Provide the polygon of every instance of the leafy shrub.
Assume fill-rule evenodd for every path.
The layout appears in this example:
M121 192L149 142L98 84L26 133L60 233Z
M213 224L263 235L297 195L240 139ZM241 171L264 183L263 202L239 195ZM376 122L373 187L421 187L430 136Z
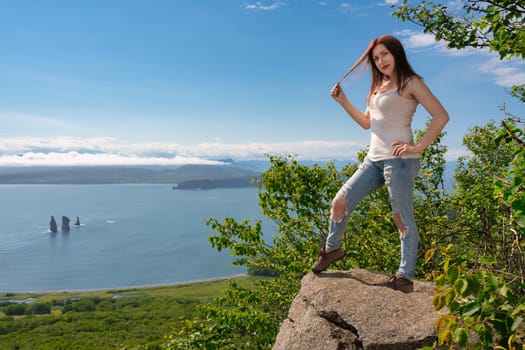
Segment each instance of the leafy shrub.
M57 299L53 299L51 302L51 306L63 306L66 302L67 301Z
M525 274L525 236L523 230L523 202L525 193L523 156L525 148L522 140L524 132L515 127L515 119L503 122L500 129L491 121L486 126L473 128L470 134L465 136L464 143L472 153L472 157L460 159L456 174L457 186L451 202L457 214L456 218L449 225L454 244L446 245L446 241L434 242L435 246L426 252L426 261L438 261L432 265L437 267L431 274L437 286L433 302L437 310L447 307L449 313L440 317L436 325L439 333L437 347L472 348L524 349L525 345Z
M67 302L64 306L62 311L65 313L70 312L91 312L96 310L96 305L94 299L88 298L85 299L77 300Z
M427 251L428 260L438 251L443 258L442 271L435 271L436 291L432 301L437 310L447 307L450 312L440 317L436 325L439 333L438 338L438 346L447 346L461 348L484 348L516 349L525 346L525 298L512 291L512 284L519 280L519 276L513 276L505 272L492 270L491 266L496 262L492 257L486 257L480 260L488 265L475 269L466 269L464 263L459 263L450 257L451 245L446 248L439 248Z
M47 314L51 313L51 308L49 304L47 303L33 303L35 304L30 304L26 309L25 315L41 314Z
M115 299L105 299L103 300L97 304L96 309L98 311L112 311L117 309L116 304L115 306L116 302Z
M26 311L26 305L24 304L11 304L13 305L9 305L5 310L5 314L8 315L24 315Z
M254 276L274 277L278 277L279 273L273 269L269 268L257 267L252 267L248 268L248 274Z

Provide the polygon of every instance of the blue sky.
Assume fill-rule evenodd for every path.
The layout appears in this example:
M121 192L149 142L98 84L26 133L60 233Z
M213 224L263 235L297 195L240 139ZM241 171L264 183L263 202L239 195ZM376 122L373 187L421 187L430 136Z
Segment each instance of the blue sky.
M410 62L448 111L451 119L446 128L449 160L466 153L460 144L469 127L504 118L499 107L505 103L510 112L523 114L522 106L506 93L511 84L525 82L525 67L522 60L500 62L496 56L485 51L448 51L416 25L401 22L391 16L393 0L362 1L308 0L258 1L244 0L41 0L0 0L0 82L0 165L56 165L151 164L168 165L205 162L210 159L265 159L264 153L295 154L298 158L317 160L354 160L357 152L369 143L369 133L355 124L329 96L330 89L361 54L371 39L385 33L394 34L404 43ZM351 101L364 110L364 101L369 85L369 74L365 73L358 80L345 82L344 88ZM424 128L427 112L420 106L414 120L414 129Z

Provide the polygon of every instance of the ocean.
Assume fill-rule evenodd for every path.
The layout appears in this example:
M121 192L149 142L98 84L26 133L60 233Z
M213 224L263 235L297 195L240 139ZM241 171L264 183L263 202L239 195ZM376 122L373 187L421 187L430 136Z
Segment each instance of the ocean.
M173 190L170 185L124 184L120 185L0 185L0 292L50 291L63 290L85 290L142 286L188 282L231 276L246 273L245 268L230 265L233 259L227 251L218 252L208 243L208 235L215 232L204 223L209 218L222 219L226 217L255 220L263 218L258 205L257 188L197 190ZM60 230L62 215L70 217L71 230L65 233ZM58 233L49 232L49 223L52 215L58 224ZM73 226L78 215L81 226ZM271 224L264 223L265 230L271 229Z

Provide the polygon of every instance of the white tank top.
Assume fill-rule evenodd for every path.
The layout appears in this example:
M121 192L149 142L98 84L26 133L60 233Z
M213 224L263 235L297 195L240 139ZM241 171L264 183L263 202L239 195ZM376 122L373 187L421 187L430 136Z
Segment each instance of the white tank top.
M383 93L372 96L368 108L371 121L371 142L368 154L368 158L373 161L377 161L395 158L392 154L392 148L391 144L396 141L413 144L413 134L411 126L412 119L418 104L416 100L403 97L397 92L397 88ZM418 158L419 154L410 154L401 156L401 158Z

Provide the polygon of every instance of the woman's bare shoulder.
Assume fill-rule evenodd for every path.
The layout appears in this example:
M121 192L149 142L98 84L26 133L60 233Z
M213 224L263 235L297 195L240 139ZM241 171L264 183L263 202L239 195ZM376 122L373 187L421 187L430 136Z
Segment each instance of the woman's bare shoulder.
M431 94L430 90L421 78L417 76L412 76L407 80L404 91L404 94L418 100L424 96Z
M406 82L406 87L410 89L414 89L424 87L426 88L426 86L422 79L418 76L416 75L412 75L414 76L409 77Z

